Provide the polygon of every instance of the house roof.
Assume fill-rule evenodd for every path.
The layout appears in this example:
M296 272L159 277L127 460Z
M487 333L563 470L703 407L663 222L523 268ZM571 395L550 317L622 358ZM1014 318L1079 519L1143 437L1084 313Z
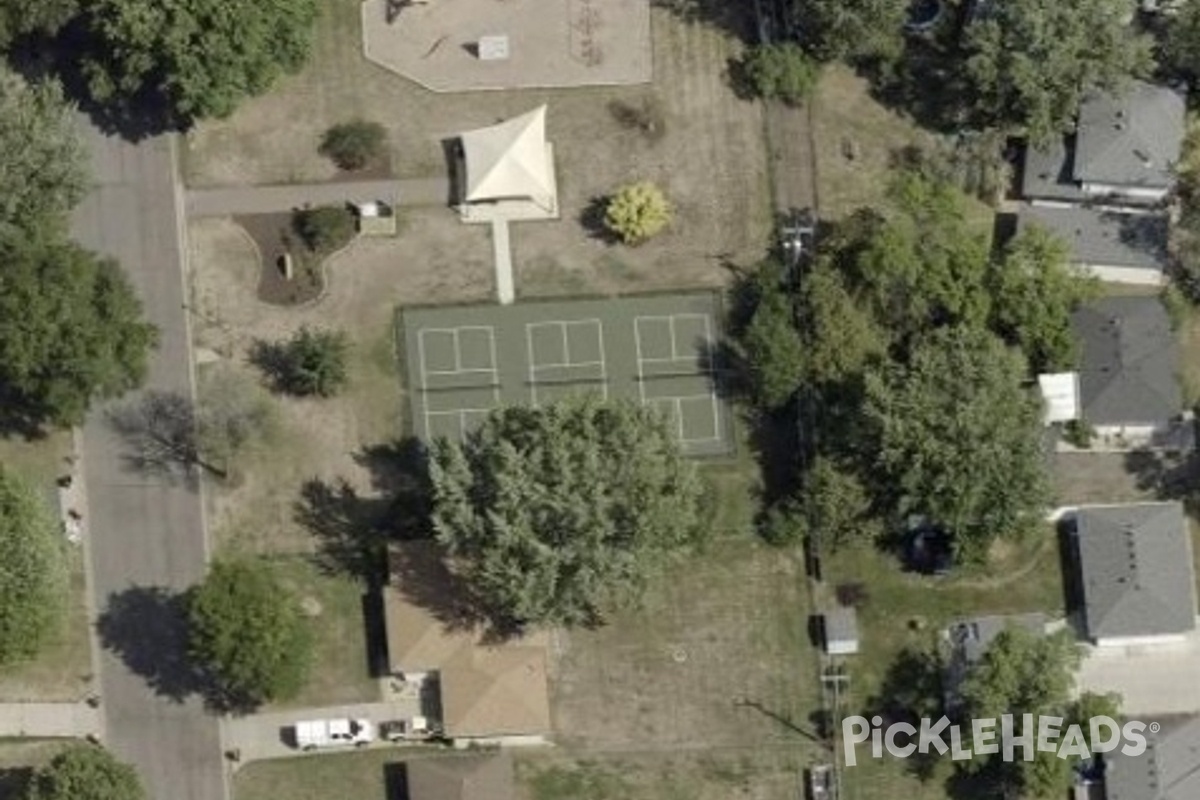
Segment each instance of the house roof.
M1081 346L1080 403L1083 416L1090 424L1164 424L1183 409L1182 391L1177 374L1180 359L1178 345L1162 302L1154 296L1125 296L1104 298L1078 309L1071 318L1074 333Z
M1022 629L1039 636L1044 634L1048 619L1046 615L1039 613L1008 615L990 615L958 620L947 627L946 636L962 661L966 665L977 663L997 636L1002 632L1009 629Z
M390 553L390 567L393 580L383 591L384 617L389 663L393 672L426 672L435 670L456 651L473 643L479 637L475 629L448 625L431 609L433 599L446 599L453 590L453 583L438 548L429 542L412 542L392 549Z
M1160 719L1160 730L1156 733L1146 730L1147 748L1140 756L1125 756L1118 749L1105 755L1105 783L1107 800L1194 800L1200 796L1200 716Z
M1173 166L1178 162L1185 131L1185 99L1172 88L1133 80L1120 94L1104 93L1093 94L1081 104L1077 127L1077 147L1074 162L1074 178L1082 182L1153 188L1168 188L1174 184Z
M1117 210L1095 207L1022 204L1018 212L1018 231L1035 224L1047 229L1068 243L1074 263L1096 267L1115 267L1136 268L1162 272L1167 265L1167 241L1168 221L1165 214Z
M1077 530L1085 616L1089 636L1094 639L1179 634L1195 629L1196 593L1190 539L1180 502L1081 507L1077 513Z
M463 133L461 138L466 168L466 202L512 199L530 200L547 209L555 207L556 184L552 173L553 167L547 148L545 129L546 106L542 106L528 113L489 127Z
M512 800L514 777L512 761L507 753L482 756L443 756L411 759L404 764L408 800Z
M441 698L443 728L450 738L549 734L550 722L546 658L549 636L541 631L494 643L486 629L478 625L456 624L453 593L457 590L438 547L428 542L412 542L395 545L391 551L392 585L384 589L384 613L390 666L394 672L437 672Z
M1021 177L1021 197L1071 201L1081 201L1087 198L1081 186L1074 178L1074 164L1075 136L1059 137L1043 148L1026 147Z
M440 669L441 696L444 729L451 738L506 735L540 735L549 733L551 728L544 647L510 646L463 648L453 655Z

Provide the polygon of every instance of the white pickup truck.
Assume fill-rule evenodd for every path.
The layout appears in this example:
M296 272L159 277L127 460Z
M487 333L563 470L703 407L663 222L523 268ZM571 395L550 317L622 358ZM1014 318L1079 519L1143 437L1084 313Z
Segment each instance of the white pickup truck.
M301 750L308 751L320 748L347 746L363 747L376 740L375 726L369 721L364 719L343 719L312 720L297 722L294 729L296 745Z

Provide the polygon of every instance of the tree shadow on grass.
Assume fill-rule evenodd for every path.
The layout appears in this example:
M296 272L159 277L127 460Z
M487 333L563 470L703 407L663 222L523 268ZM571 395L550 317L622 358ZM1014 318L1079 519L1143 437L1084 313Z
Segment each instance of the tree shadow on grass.
M294 508L295 519L315 536L318 542L317 565L328 574L349 575L365 582L368 587L376 588L386 583L389 576L387 559L389 542L429 539L432 535L430 498L431 492L424 448L418 440L410 438L397 442L367 447L355 454L354 461L368 471L373 493L365 496L342 477L333 480L311 479L304 484Z
M34 769L30 767L11 767L0 769L0 798L10 798L14 800L27 797L29 789L34 780Z
M97 619L97 629L102 647L116 654L132 672L143 678L158 695L179 703L205 688L204 678L188 657L188 631L185 595L172 592L162 586L136 586L110 595L107 606Z
M586 204L580 214L579 219L580 224L590 238L601 242L607 245L614 246L621 243L620 237L610 230L605 221L606 212L610 200L609 196L593 196Z

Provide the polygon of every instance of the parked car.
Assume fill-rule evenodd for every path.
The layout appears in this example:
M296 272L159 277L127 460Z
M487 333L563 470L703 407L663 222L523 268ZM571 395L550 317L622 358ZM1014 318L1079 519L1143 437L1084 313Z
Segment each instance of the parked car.
M826 764L812 766L808 771L808 800L836 800L836 789L833 778L833 770L832 765Z
M301 750L308 751L323 748L345 746L364 747L376 739L375 727L370 721L363 719L342 719L311 720L298 722L294 728L296 746Z
M428 719L422 716L415 716L410 719L404 720L393 720L380 723L379 728L379 737L384 740L393 742L411 739L423 739L429 737L432 733Z

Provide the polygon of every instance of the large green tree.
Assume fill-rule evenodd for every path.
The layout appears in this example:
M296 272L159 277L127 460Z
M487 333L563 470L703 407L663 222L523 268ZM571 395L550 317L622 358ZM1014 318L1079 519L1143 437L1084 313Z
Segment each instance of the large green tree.
M903 50L903 25L910 0L791 0L789 11L794 23L801 32L801 39L814 55L823 60L845 59L849 60L896 59Z
M190 591L187 600L189 631L189 653L212 685L211 698L219 705L236 708L253 708L265 702L293 698L304 685L312 659L312 633L295 594L280 581L268 563L255 560L215 561L204 580Z
M185 125L202 118L228 116L244 98L265 92L278 77L301 68L308 55L318 10L316 0L92 0L83 17L95 45L82 64L92 97L99 103L137 106L156 101L165 105L170 121Z
M47 224L62 224L68 211L86 194L90 180L86 153L81 144L71 110L58 84L50 80L31 83L0 65L0 187L0 232L16 228L27 230L41 228Z
M433 522L437 535L475 591L485 610L499 626L530 623L599 624L608 609L635 600L650 575L668 554L694 542L699 533L701 484L693 465L685 460L664 418L650 408L588 396L540 407L509 407L495 411L462 443L440 438L432 448Z
M146 794L134 769L129 765L118 760L106 750L98 746L87 744L73 745L55 757L45 766L37 770L27 792L27 800L145 800Z
M1178 5L1168 19L1164 52L1166 62L1169 67L1189 80L1194 82L1200 75L1200 6L1194 2L1186 2Z
M1096 296L1099 290L1099 282L1083 274L1069 262L1070 249L1066 243L1043 228L1033 227L1022 232L1009 242L997 267L991 271L990 288L993 299L993 328L1011 343L1021 348L1027 355L1035 372L1054 372L1073 368L1076 355L1075 339L1070 324L1071 314L1079 305Z
M46 641L61 630L66 611L65 599L68 586L64 538L59 524L38 494L14 473L0 466L0 571L0 665L34 656Z
M79 11L79 0L39 0L32 2L25 0L0 0L0 48L8 48L18 37L36 33L53 34L74 17Z
M1006 0L989 4L989 12L966 28L965 45L968 54L965 67L974 109L984 122L1025 132L1034 142L1045 142L1072 129L1081 100L1090 90L1117 90L1127 78L1148 72L1152 64L1149 38L1137 33L1127 22L1133 8L1127 0Z
M92 400L117 396L139 385L146 370L148 353L157 341L155 328L143 321L141 305L117 265L58 237L15 237L0 237L0 426L32 428L79 423Z
M985 328L957 326L941 328L920 338L905 361L891 363L867 375L864 414L875 441L877 476L897 493L895 508L900 519L914 513L946 527L955 537L960 559L980 559L993 538L1019 533L1040 510L1047 497L1040 443L1040 408L1037 398L1022 385L1027 373L1024 359Z
M752 297L747 299L752 308L748 319L738 334L738 347L755 400L766 409L774 409L788 404L803 378L805 359L805 346L795 322L796 309L784 285L781 267L772 261L760 266L746 290Z
M1044 637L1015 627L1000 633L988 647L980 661L971 667L959 688L963 719L989 719L1011 714L1019 727L1023 714L1058 716L1065 719L1066 725L1079 724L1085 739L1089 734L1088 719L1100 715L1118 718L1118 696L1085 693L1076 700L1070 699L1081 656L1079 648L1068 631ZM988 770L993 785L1023 797L1060 797L1068 791L1072 777L1070 760L1058 758L1056 752L1037 751L1032 762L1017 758L1010 762L1002 761L1003 753L964 762L963 767L970 771Z

